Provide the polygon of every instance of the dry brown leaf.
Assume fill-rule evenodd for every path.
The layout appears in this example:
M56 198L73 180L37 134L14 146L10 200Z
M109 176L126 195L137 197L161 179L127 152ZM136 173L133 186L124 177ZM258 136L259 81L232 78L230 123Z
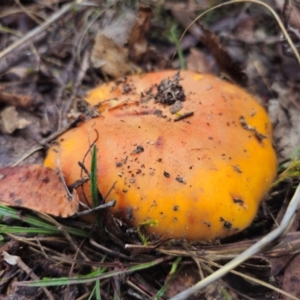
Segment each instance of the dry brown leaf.
M178 272L173 280L169 284L165 294L168 299L196 284L200 279L200 272L196 266L186 266ZM200 299L213 300L224 300L224 292L223 294L224 285L223 281L218 280L212 283L208 286L200 291L188 297L187 300L196 300ZM237 299L237 297L232 297L232 299ZM228 290L231 295L233 292Z
M10 92L6 92L6 88L4 86L0 86L0 103L2 103L13 106L24 108L26 108L34 104L35 102L35 100L33 96L27 95L20 93Z
M33 130L31 130L35 125L21 131L17 131L12 135L4 134L0 134L0 167L8 166L13 164L21 158L24 154L31 151L31 149L37 146L37 141L32 134ZM42 164L44 157L43 153L40 151L38 151L32 155L25 160L21 162L22 165L27 164Z
M102 32L106 37L110 39L116 44L121 47L124 47L128 42L129 36L136 21L136 15L134 11L125 9L122 9L122 12L114 11L113 10L113 15L119 15L114 18L107 24L105 26L102 30Z
M237 63L233 61L227 50L223 47L218 38L214 33L206 29L198 21L191 26L190 27L191 19L192 21L195 17L194 13L185 10L178 6L174 6L171 10L173 14L177 21L181 23L185 27L189 26L189 31L193 36L197 37L210 52L216 61L219 68L226 76L234 82L242 86L246 86L248 81L246 74L242 71L240 67Z
M128 56L128 49L121 47L116 44L110 39L105 36L102 32L99 32L96 37L95 43L92 52L91 57L91 61L94 68L100 68L106 74L115 78L121 77L135 72L138 68L131 62L129 61Z
M200 279L199 271L196 267L192 266L188 267L186 267L179 271L175 278L169 284L165 294L168 299L174 296L184 290L196 284ZM190 300L194 300L199 299L199 295L198 293L188 298Z
M24 165L26 166L8 167L0 168L0 203L9 206L26 208L53 215L53 216L66 217L74 215L78 211L79 201L76 191L74 190L72 195L72 199L69 199L65 187L61 181L59 176L55 170L43 166L35 165Z
M129 56L132 61L137 62L141 62L145 53L146 53L148 44L147 42L146 35L150 27L150 24L152 16L152 12L151 8L142 6L140 6L138 12L138 17L136 22L132 30L130 35L128 44L129 50Z
M0 130L2 133L9 134L13 133L14 131L18 129L22 129L30 125L32 122L22 117L20 117L14 106L10 106L5 108L0 112Z
M234 62L226 50L221 44L218 38L215 34L210 31L206 29L198 22L197 24L200 26L202 33L200 39L202 43L206 46L217 62L218 66L225 75L229 77L232 81L242 86L246 86L248 82L247 75L243 72L238 64Z
M246 15L244 19L240 22L235 31L235 36L242 41L246 43L256 42L254 41L257 40L257 33L261 34L261 32L262 28L257 28L257 24L260 20L259 17L255 18Z
M291 91L287 89L276 83L272 85L271 89L278 94L278 99L270 99L269 102L269 108L268 106L269 115L273 124L275 124L273 131L274 138L279 157L283 160L289 158L293 154L297 153L299 156L300 134L300 104L298 100L299 98L299 93Z
M190 51L190 53L186 61L188 71L189 70L202 73L206 73L210 72L210 68L206 59L206 54L202 51L201 51L196 48L191 48Z
M278 8L282 10L285 19L286 17L288 22L290 24L299 30L300 28L300 15L299 4L296 3L296 1L274 0Z
M282 289L286 292L290 293L290 294L295 296L300 299L300 288L299 284L300 280L300 271L299 267L300 261L300 256L298 253L290 262L286 269L285 268L283 283ZM286 300L291 299L288 297L284 297L284 300Z
M10 68L6 73L5 75L11 80L9 81L20 81L24 80L25 81L28 76L28 67L24 66L17 66Z
M136 16L132 12L126 11L122 14L122 18L112 21L111 24L107 25L97 34L91 56L91 62L94 68L100 68L103 73L114 78L119 78L132 73L141 72L141 64L144 71L153 71L153 69L162 69L171 67L171 63L160 54L158 54L154 48L148 45L147 39L146 37L151 25L152 11L149 7L140 6Z

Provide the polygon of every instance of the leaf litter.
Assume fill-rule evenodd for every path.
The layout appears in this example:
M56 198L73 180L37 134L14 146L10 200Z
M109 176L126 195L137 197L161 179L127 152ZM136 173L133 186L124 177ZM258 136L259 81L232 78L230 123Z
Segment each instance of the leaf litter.
M177 45L170 37L174 23L181 33L196 15L211 6L210 0L199 4L183 1L167 1L150 9L146 6L134 7L118 3L97 7L102 13L95 12L92 7L81 5L60 6L58 1L44 1L51 9L29 0L17 8L12 1L6 1L7 14L1 14L0 21L4 27L0 34L0 107L2 111L9 108L17 113L12 129L2 132L0 136L0 165L8 167L34 146L44 147L52 140L46 138L64 128L84 111L76 112L86 92L94 86L111 78L118 77L131 73L161 69L167 66L179 67L179 57L171 58ZM90 243L64 230L64 238L40 234L34 237L20 228L30 219L22 212L5 210L7 217L2 220L3 251L20 258L29 269L38 266L36 274L38 278L74 275L91 276L94 269L99 270L93 282L107 272L107 278L114 278L114 284L103 278L100 282L102 298L111 299L113 294L126 299L153 298L157 295L171 297L187 288L186 282L195 283L215 270L217 266L209 266L210 261L223 263L233 258L256 242L274 227L273 219L287 207L294 186L300 181L297 175L287 177L275 187L259 212L253 225L244 232L227 240L218 241L213 245L188 245L184 243L145 246L137 244L136 233L127 232L123 225L114 220L109 228L119 228L121 234L113 234L115 229L111 229L109 241L104 242L97 235L97 226L73 219L54 221L46 220L59 228L67 225L85 230L86 234L92 236ZM201 71L226 74L225 78L245 85L243 73L247 73L249 90L260 97L262 103L269 111L274 124L275 143L280 159L280 168L286 168L290 159L299 159L299 70L290 48L273 18L259 7L245 3L240 5L221 8L195 24L185 36L181 45L187 68ZM299 290L292 280L300 278L295 268L298 256L291 257L298 250L300 238L296 221L288 233L281 238L281 244L255 256L252 260L240 265L239 270L243 273L245 269L253 278L262 279L299 298ZM226 275L222 280L201 291L201 295L209 299L224 298L239 299L245 297L260 299L278 297L278 292L265 287L258 288L238 275ZM284 16L283 20L297 47L299 42L297 31L300 25L297 16L299 9L296 1L276 1L268 0L269 4ZM66 288L67 281L62 280L59 287L49 287L49 291L59 299L63 295L69 299L93 293L92 287L76 278L76 284ZM14 291L9 294L12 285L8 280L0 288L1 296L8 297L22 293L31 299L47 299L43 290L35 294L29 294L29 288L14 287ZM60 195L67 201L67 194L57 174L52 174L58 187L39 190L41 199L54 193L50 200L58 201ZM15 281L24 281L26 271L20 267L9 266L3 259L0 264L7 267L1 278L17 271ZM167 284L174 260L178 256L184 257L165 294L160 294L160 290ZM6 191L5 199L17 185L23 197L30 187L18 185L12 179L5 183L6 189L1 188L0 182L0 192ZM21 164L42 163L43 155L39 151ZM60 211L57 205L50 205L48 213L63 216L74 214ZM42 211L41 201L30 207L28 203L34 203L29 195L26 207ZM32 175L31 181L26 182L34 189L41 182ZM20 177L33 166L24 166L17 169ZM18 45L18 30L23 32L24 42ZM22 129L20 125L22 118L32 124ZM64 267L64 271L60 273L54 270L54 265ZM153 267L158 254L161 259L157 268ZM19 247L7 246L12 242L19 242ZM40 29L35 35L29 35L34 28ZM31 15L38 13L39 24ZM152 267L151 274L142 270ZM219 295L211 294L210 290L218 291ZM235 282L240 282L242 287L236 286ZM130 261L137 267L132 269ZM225 56L227 65L222 64ZM47 265L46 272L40 271Z

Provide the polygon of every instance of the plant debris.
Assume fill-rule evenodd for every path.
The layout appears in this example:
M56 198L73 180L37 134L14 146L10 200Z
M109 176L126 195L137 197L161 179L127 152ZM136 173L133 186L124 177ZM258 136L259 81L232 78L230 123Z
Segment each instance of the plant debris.
M1 227L0 252L5 254L0 262L1 274L0 299L47 299L95 297L106 299L169 299L207 277L263 237L280 222L290 200L293 188L300 180L298 169L300 152L299 86L300 73L291 48L275 20L261 5L249 3L222 7L207 14L197 23L192 26L179 43L181 33L197 15L213 5L209 0L195 1L146 1L151 7L128 5L123 1L85 6L74 2L65 4L57 0L35 1L31 0L21 1L4 0L2 4L0 40L0 106L1 111L0 160L1 171L0 192L4 206L0 205ZM274 145L282 162L279 166L280 175L253 224L249 229L231 238L207 244L187 244L183 241L154 242L158 237L144 237L142 225L140 235L149 245L142 245L138 233L128 229L120 220L105 216L109 238L106 242L99 238L98 224L88 224L77 219L60 219L38 214L45 207L46 197L52 202L45 212L53 215L70 216L78 209L79 202L66 211L59 206L59 200L69 204L68 193L57 173L50 173L51 183L42 182L48 171L36 166L9 168L14 163L43 163L43 151L32 153L47 146L65 128L82 113L88 118L95 116L93 107L85 107L84 99L86 91L112 77L121 77L129 73L154 71L164 69L178 69L185 66L189 70L211 73L222 73L226 78L249 88L251 92L259 97L271 116L274 126ZM298 213L287 234L278 238L279 245L270 244L268 249L242 264L230 273L192 297L208 299L227 298L234 299L299 298L299 275L296 268L299 261L300 238ZM184 100L189 98L180 87L180 77L169 79L141 94L141 105L152 105L149 101L157 97L156 101L169 105L175 119L185 119ZM263 2L272 6L282 19L299 52L299 1L270 0ZM51 278L61 285L44 288L36 287L16 286L25 280L30 284L45 277ZM245 115L240 124L259 140L263 139ZM120 91L128 95L136 92L133 84L124 82ZM232 195L232 201L243 209L245 202L239 195ZM200 162L204 158L203 149L192 149ZM127 153L122 161L115 162L117 166L124 166L131 156ZM160 176L172 180L176 176L165 171ZM12 208L6 205L21 207L19 199L28 203L22 209ZM178 46L183 57L172 56ZM128 217L132 217L135 207L128 207ZM141 175L148 165L134 171ZM178 212L181 208L174 202L173 209ZM163 112L157 111L157 116L164 118ZM150 220L147 226L155 225L155 220ZM25 208L33 209L35 213L28 213ZM124 179L125 174L120 173L120 178ZM208 85L207 90L216 88Z
M241 69L241 68L231 57L219 41L216 35L204 28L204 26L198 22L197 24L200 26L202 33L200 39L203 44L208 48L210 52L214 57L216 59L217 63L221 70L227 76L234 82L242 86L247 86L248 82L248 79L245 73Z
M115 78L121 77L128 74L135 72L137 68L134 64L129 61L128 56L127 50L121 47L116 44L110 39L105 36L103 32L99 32L96 37L96 40L93 49L91 57L91 61L94 68L100 68L106 74Z
M258 132L256 128L249 125L247 123L244 117L242 115L240 118L240 122L242 126L245 130L252 131L260 142L264 139L266 138L266 136Z
M175 103L177 101L184 101L185 99L185 95L182 87L179 82L180 78L180 72L178 72L173 78L172 80L168 78L161 81L157 87L157 92L154 97L156 102L161 102L162 104L171 105Z
M193 115L194 115L194 112L188 112L186 113L185 113L181 115L180 115L176 118L173 120L176 122L184 119Z
M16 207L21 207L35 210L56 216L67 217L74 215L78 210L79 200L75 189L70 193L61 178L55 170L37 165L25 165L27 166L9 167L0 168L0 204ZM51 201L46 201L46 199L51 199Z
M30 125L32 122L28 120L27 121L24 117L20 117L14 106L8 106L1 111L0 112L0 131L2 131L2 133L9 134L13 133L15 130L19 129L23 129Z

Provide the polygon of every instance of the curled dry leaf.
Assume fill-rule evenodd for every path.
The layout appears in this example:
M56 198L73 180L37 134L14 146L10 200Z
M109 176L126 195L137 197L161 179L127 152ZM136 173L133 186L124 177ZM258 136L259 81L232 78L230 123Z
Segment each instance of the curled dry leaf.
M0 131L4 133L9 134L13 133L14 131L18 129L22 129L30 125L32 122L22 117L20 117L14 106L10 106L3 109L0 113Z
M148 50L148 45L146 35L149 29L152 15L152 10L148 7L140 6L136 19L129 13L125 13L125 19L117 21L119 23L114 22L109 26L107 26L97 34L91 56L91 61L94 68L100 68L106 74L115 78L121 77L139 71L138 66L134 63L140 63L144 58ZM126 43L129 47L125 47ZM121 28L120 25L124 24Z
M5 167L0 169L0 204L16 207L21 207L35 210L41 212L50 214L55 216L64 217L72 216L78 211L79 201L76 191L73 191L72 197L69 197L65 188L57 172L49 168L37 165L25 165L27 166Z
M121 47L124 47L128 42L129 36L133 28L136 21L136 14L134 11L130 10L122 9L122 13L119 12L121 16L111 17L113 16L107 17L112 20L107 24L105 26L102 30L103 34L108 38L112 40L115 44ZM119 14L117 11L114 11L114 16Z
M20 258L18 256L12 255L11 255L5 251L3 251L3 258L5 261L6 262L10 265L17 265Z
M166 296L168 299L172 297L186 289L189 288L194 285L200 280L199 271L196 267L192 266L188 266L190 267L185 267L177 273L174 279L170 282L166 291ZM188 298L190 300L195 300L200 298L200 297L199 293L193 295Z
M148 44L147 42L146 35L150 27L150 24L152 16L152 12L151 8L147 7L140 6L139 10L138 11L138 15L137 20L134 26L130 35L128 43L129 45L129 55L132 60L136 62L141 62L145 53L146 53Z
M23 108L27 108L35 104L36 100L34 96L32 96L32 91L30 95L30 91L25 91L25 89L21 90L13 91L11 87L10 86L0 85L0 103L3 103L9 105ZM22 84L21 87L23 87Z
M91 56L91 61L94 68L100 68L106 74L115 78L121 77L127 74L132 73L138 69L134 64L129 61L128 56L128 51L125 47L121 47L116 44L110 39L105 36L101 31L97 35Z
M205 54L204 52L196 48L192 48L190 49L190 53L188 56L186 61L187 65L187 69L193 71L201 73L209 73L210 71L210 67Z

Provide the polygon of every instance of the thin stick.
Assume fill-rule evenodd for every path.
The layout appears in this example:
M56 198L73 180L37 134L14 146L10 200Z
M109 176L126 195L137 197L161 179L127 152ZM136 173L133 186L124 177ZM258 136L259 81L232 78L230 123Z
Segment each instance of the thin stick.
M22 12L23 12L30 18L38 24L42 23L41 22L38 18L36 18L34 14L32 14L29 8L27 8L24 6L23 5L20 1L21 0L15 0L15 2L20 8Z
M34 273L32 269L31 269L23 262L19 256L10 255L10 254L5 251L3 251L2 255L4 260L9 264L12 265L16 265L29 276L30 276L31 279L35 280L39 280L40 278ZM47 288L43 287L41 287L44 292L50 300L54 300L54 298L53 296Z
M17 165L30 156L37 151L41 150L42 149L50 142L58 137L69 129L77 125L78 123L83 121L84 120L82 116L79 116L78 118L71 122L65 127L49 136L50 137L46 138L39 142L39 145L34 146L29 150L15 162L10 166L15 166Z
M94 208L90 209L80 212L78 212L75 216L75 217L79 217L79 216L81 217L88 214L94 213L100 210L107 209L107 208L115 206L116 202L116 200L112 200L104 204L102 204Z
M106 253L115 257L120 257L124 258L128 260L135 261L136 259L132 257L130 257L121 253L117 252L114 251L96 242L95 240L91 239L88 241L94 246L99 249L100 249Z
M71 245L73 246L74 250L80 254L82 258L88 261L89 261L88 257L86 256L84 252L82 252L75 242L72 237L67 230L65 230L64 226L57 221L57 220L53 218L49 215L43 213L37 212L37 214L40 218L41 217L57 227L64 235Z
M299 298L274 286L268 283L261 280L248 275L234 270L231 270L230 272L247 280L263 286L274 291L283 295L293 300L299 300ZM223 267L219 264L209 261L203 260L205 259L198 258L198 260L216 267L220 268Z
M16 41L1 52L0 53L0 59L2 59L6 56L12 51L24 45L35 36L39 34L60 18L66 13L72 9L74 5L80 2L80 0L76 0L75 3L70 3L63 6L60 10L55 13L43 23L39 26L38 26L29 32L23 37L16 40Z

